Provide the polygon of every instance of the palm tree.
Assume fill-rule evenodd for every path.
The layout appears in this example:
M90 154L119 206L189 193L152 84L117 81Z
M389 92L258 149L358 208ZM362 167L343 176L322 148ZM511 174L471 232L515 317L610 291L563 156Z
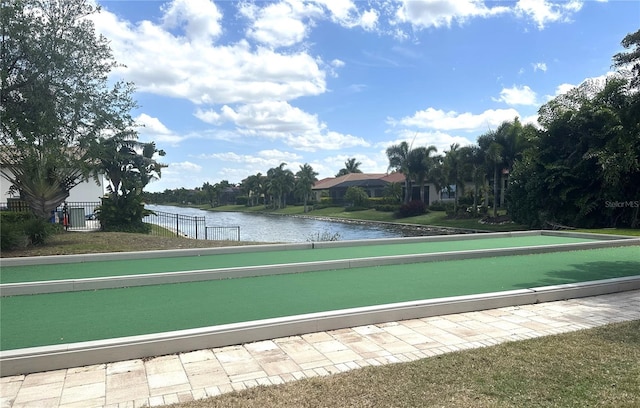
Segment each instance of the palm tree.
M307 211L307 203L310 196L312 192L312 188L317 180L318 173L313 170L313 169L309 164L305 163L304 165L300 166L300 170L296 174L296 178L295 189L297 193L303 198L304 206L304 213L308 212Z
M295 181L294 175L291 170L285 169L286 163L282 163L277 167L269 169L267 173L267 187L268 191L275 200L274 208L278 209L286 207L286 195L293 190Z
M466 146L460 149L462 158L465 164L466 170L468 170L470 177L474 184L473 209L474 214L477 213L478 207L478 203L479 189L484 180L484 158L481 149L476 145L472 145L470 146Z
M361 162L356 162L356 158L350 158L344 163L345 167L338 172L335 177L338 177L343 176L347 174L354 173L362 173L362 171L358 168L361 164Z
M502 199L504 194L499 197L499 183L501 179L501 173L509 174L511 171L515 162L522 156L522 152L530 145L530 141L526 137L527 134L535 134L535 130L532 125L526 125L524 128L516 117L513 122L505 121L494 131L490 131L478 138L478 143L484 154L487 166L493 170L493 182L494 202L493 209L494 217L497 216L497 202L504 204Z
M450 146L450 150L445 152L444 165L444 169L448 185L455 185L454 212L457 212L457 207L460 194L464 188L465 174L465 164L463 156L462 156L459 144L455 143Z
M242 181L242 187L247 195L247 206L253 206L258 204L258 200L261 194L261 186L263 177L260 172L255 175L251 175Z
M405 140L399 144L390 146L386 151L387 156L389 160L389 165L388 169L392 169L405 175L405 186L404 203L406 204L410 201L411 193L411 182L408 164L410 148L407 142Z
M496 137L495 132L489 132L489 133L482 135L478 138L478 143L483 153L487 167L493 169L493 216L496 217L497 215L498 189L499 171L503 163L503 147L500 143L496 141Z
M433 145L428 147L419 147L414 149L409 152L407 165L409 177L419 185L420 191L420 200L425 204L425 182L429 176L429 173L434 164L433 159L430 155L435 152L437 152L437 148Z

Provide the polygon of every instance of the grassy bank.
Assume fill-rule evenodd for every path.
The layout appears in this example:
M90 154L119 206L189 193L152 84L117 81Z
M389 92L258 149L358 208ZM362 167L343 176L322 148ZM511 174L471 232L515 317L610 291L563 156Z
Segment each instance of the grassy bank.
M81 254L94 253L176 249L218 247L256 244L255 242L217 241L198 240L179 237L169 231L168 236L157 236L144 234L112 232L64 232L51 236L45 245L2 251L0 257L14 257Z

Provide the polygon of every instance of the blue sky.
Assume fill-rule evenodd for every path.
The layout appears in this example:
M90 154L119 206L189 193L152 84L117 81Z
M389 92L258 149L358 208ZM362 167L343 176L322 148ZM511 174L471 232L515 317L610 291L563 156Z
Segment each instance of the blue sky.
M147 191L196 187L225 180L235 183L284 162L294 172L307 162L323 177L332 177L350 156L358 159L364 172L387 172L385 149L404 140L417 146L435 145L442 154L452 143L471 144L478 136L517 116L524 123L534 123L540 105L586 80L611 74L611 57L622 50L620 42L625 35L640 29L640 1L540 0L500 1L463 0L357 1L346 0L228 1L189 0L159 1L98 1L103 11L94 17L97 31L109 38L115 59L123 65L112 72L112 78L135 82L137 90L134 96L141 107L133 112L140 127L140 141L153 141L168 154L160 160L168 165L160 179L148 185Z

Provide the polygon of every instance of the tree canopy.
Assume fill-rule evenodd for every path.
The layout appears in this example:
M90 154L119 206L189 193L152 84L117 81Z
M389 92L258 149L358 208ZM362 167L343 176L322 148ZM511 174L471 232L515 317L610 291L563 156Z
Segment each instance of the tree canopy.
M640 93L631 91L629 80L619 75L608 79L603 88L595 92L590 82L570 92L569 96L560 96L541 108L545 126L532 141L532 148L526 150L521 161L516 162L510 182L508 199L510 213L515 221L535 227L544 227L546 223L556 223L580 227L639 227L640 193Z
M120 82L109 84L107 76L116 65L106 38L96 35L93 24L88 16L100 10L88 0L61 1L47 0L3 0L1 17L0 72L1 159L4 168L3 176L12 183L36 214L45 217L68 197L71 188L95 174L96 158L91 156L91 144L101 138L107 138L132 129L134 124L130 112L136 105L131 97L133 89L131 84Z

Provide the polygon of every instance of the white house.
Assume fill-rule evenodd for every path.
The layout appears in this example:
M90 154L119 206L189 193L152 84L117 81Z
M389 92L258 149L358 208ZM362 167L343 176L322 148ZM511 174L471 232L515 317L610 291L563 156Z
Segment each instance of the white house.
M105 183L104 176L100 175L98 183L92 178L73 187L70 191L70 195L66 201L69 202L99 202L101 197L105 195ZM10 195L9 191L12 184L4 176L0 175L0 202L5 203L12 198L19 198L17 194Z

